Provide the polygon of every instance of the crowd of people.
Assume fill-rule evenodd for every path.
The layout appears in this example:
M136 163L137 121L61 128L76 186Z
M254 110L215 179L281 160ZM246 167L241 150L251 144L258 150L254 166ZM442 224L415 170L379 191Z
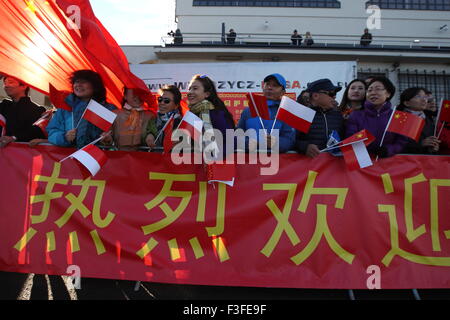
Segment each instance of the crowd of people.
M175 131L187 109L203 120L204 130L215 129L221 132L224 140L227 136L226 131L235 129L263 131L263 135L243 137L246 152L254 152L262 148L283 153L294 151L312 158L316 157L327 147L331 134L336 133L342 140L364 129L368 130L376 139L367 147L372 156L389 157L400 153L415 154L450 154L450 126L436 128L437 106L431 92L424 88L414 87L404 90L400 96L400 103L395 109L411 113L426 120L419 142L385 130L394 108L391 101L397 90L387 77L372 77L368 79L355 79L347 85L340 103L336 102L336 94L343 89L328 79L320 79L310 83L297 97L297 102L315 110L316 113L308 133L300 132L282 121L275 119L282 98L286 93L286 79L279 73L270 74L263 79L263 94L266 99L270 119L262 119L253 116L248 108L244 109L236 126L231 114L218 94L213 80L206 75L195 75L189 83L186 106L182 100L182 94L176 86L169 85L159 89L158 110L156 114L144 108L144 99L131 88L125 88L121 109L106 102L106 90L100 75L90 70L77 70L70 79L72 91L65 100L72 110L58 109L53 113L46 126L38 125L39 119L50 112L32 102L28 96L29 87L18 79L8 76L3 78L5 92L10 98L0 102L0 113L5 121L3 134L0 138L0 148L12 142L29 142L32 146L44 141L59 146L81 148L102 136L99 145L108 146L114 150L135 151L144 149L159 150L163 147L164 134L163 129L169 119L174 118ZM118 115L110 132L104 132L82 117L91 98Z

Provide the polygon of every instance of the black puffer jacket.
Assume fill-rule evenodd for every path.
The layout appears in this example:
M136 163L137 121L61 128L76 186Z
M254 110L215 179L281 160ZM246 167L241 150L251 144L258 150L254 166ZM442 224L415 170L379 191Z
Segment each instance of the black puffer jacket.
M333 109L324 111L320 108L316 107L311 107L317 112L314 118L309 131L307 134L297 131L296 134L296 150L300 153L305 154L308 145L311 144L317 145L320 150L326 148L326 144L332 131L336 130L339 134L342 140L343 136L344 130L344 120L340 112Z

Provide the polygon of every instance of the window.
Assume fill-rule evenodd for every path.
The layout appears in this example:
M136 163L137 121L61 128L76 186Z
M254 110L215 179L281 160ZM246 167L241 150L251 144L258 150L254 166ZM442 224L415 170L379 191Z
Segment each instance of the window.
M334 0L291 0L289 1L283 0L222 0L193 0L193 6L228 6L251 7L299 7L322 8L340 8L341 6L340 1Z
M432 92L438 104L441 98L445 99L449 96L450 92L450 75L446 74L445 71L438 72L436 71L429 72L425 71L411 70L405 70L398 73L399 84L397 89L401 92L406 89L412 87L422 87L426 88Z
M372 5L376 5L383 9L390 9L413 10L429 10L450 11L450 0L372 0L366 2L366 7Z

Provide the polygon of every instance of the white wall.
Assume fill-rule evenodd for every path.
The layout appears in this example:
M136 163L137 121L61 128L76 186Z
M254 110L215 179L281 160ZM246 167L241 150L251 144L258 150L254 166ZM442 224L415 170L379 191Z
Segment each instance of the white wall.
M365 7L366 0L341 0L341 9L294 8L244 7L192 7L193 0L177 0L176 15L178 19L178 25L184 36L194 33L200 34L221 33L221 23L226 22L226 31L233 27L238 34L249 34L265 36L283 36L288 40L294 28L303 34L308 30L316 37L326 36L341 37L360 37L365 27L369 16ZM433 42L444 41L450 42L450 30L445 32L439 31L439 27L445 24L450 24L450 11L386 10L381 10L381 30L371 30L375 40L405 40L410 41L414 39L428 40Z

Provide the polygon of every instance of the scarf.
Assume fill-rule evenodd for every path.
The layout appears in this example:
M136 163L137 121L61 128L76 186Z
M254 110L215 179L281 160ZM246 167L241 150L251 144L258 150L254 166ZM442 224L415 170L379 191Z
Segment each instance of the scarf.
M140 111L144 111L142 107L138 107L138 108L130 106L128 103L124 103L126 104L122 107L126 110L130 111L130 113L127 120L125 122L125 126L130 128L132 130L136 129L138 125L140 122Z

